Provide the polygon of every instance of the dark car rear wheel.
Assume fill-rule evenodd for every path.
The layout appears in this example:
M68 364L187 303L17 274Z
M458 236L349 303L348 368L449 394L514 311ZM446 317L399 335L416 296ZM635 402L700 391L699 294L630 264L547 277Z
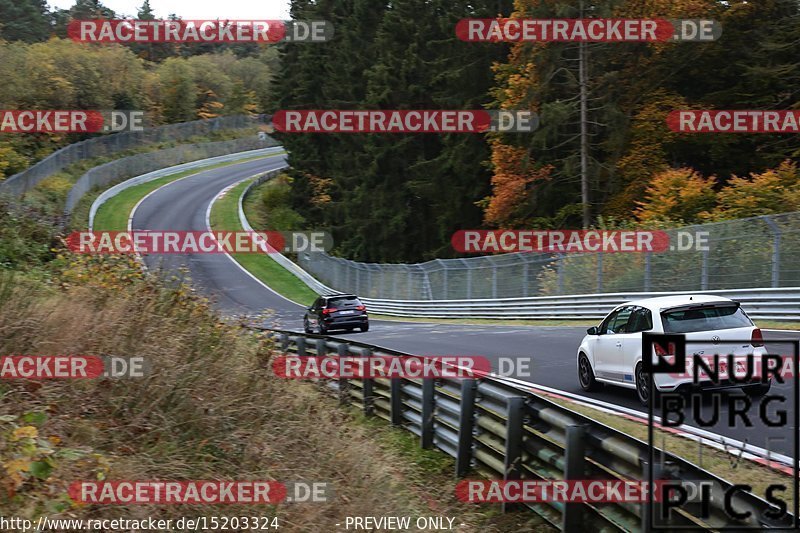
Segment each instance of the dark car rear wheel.
M318 326L318 332L320 335L324 335L328 334L328 330L326 327L322 322L323 321L319 321Z
M310 326L307 318L304 318L304 331L306 334L310 334L313 333L313 332Z
M585 354L581 353L578 359L578 372L580 384L583 390L591 392L599 389L600 385L596 380L588 358Z
M369 325L368 323L361 326L360 327L360 331L363 332L367 332L369 329Z

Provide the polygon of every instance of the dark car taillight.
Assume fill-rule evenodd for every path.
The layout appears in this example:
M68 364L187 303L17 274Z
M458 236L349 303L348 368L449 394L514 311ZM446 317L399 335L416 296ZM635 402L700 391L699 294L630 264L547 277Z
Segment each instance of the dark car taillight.
M355 308L360 311L364 311L366 310L366 306L364 305L360 305Z
M323 315L326 315L331 314L337 311L339 309L335 308L326 308L322 310Z
M754 347L764 347L764 341L762 331L758 328L754 328L751 335L751 345Z

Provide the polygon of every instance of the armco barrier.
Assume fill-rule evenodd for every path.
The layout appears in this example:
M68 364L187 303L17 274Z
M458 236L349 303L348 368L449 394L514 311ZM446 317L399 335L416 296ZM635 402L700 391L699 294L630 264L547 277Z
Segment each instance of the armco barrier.
M455 459L455 474L461 478L473 471L490 478L543 480L592 479L646 480L650 449L645 443L499 378L457 379L340 379L327 382L327 386L337 391L341 402L362 409L365 415L377 417L417 435L423 448L437 448ZM747 519L735 522L723 509L724 495L733 484L675 455L654 449L654 467L658 478L693 483L707 482L711 487L710 518L701 518L701 503L685 503L664 527L704 529L747 527L753 530L793 527L793 515L773 520L763 513L771 507L766 501L749 492L737 492L732 501L738 511L752 511ZM551 503L525 504L554 526L565 531L649 531L647 505L629 503L571 504ZM303 356L412 356L372 345L317 335L307 335L281 330L272 330L281 351Z
M270 254L273 259L318 294L327 295L337 294L339 292L326 286L318 281L295 263L275 249L269 247ZM285 166L264 174L255 179L247 186L238 199L238 214L241 226L246 231L254 231L245 214L243 206L245 200L255 187L274 177L282 170L289 167Z
M261 140L254 136L244 138L206 143L183 145L172 148L139 154L114 160L108 163L91 168L77 180L68 194L65 205L65 213L69 214L85 194L94 188L105 187L124 179L188 162L273 147L278 144L272 139Z
M701 293L725 297L741 302L743 308L752 318L794 321L800 320L800 288L761 289L742 289L728 290L639 293L635 292L591 294L566 296L470 300L433 301L427 300L378 300L361 298L372 312L403 317L514 319L601 319L616 306L632 300L662 296L689 295Z
M131 178L108 189L98 196L93 203L90 209L89 218L89 229L93 229L93 224L97 211L102 204L125 189L169 175L196 168L219 163L238 160L258 156L263 156L283 151L282 147L278 146L254 150L234 153L164 168Z

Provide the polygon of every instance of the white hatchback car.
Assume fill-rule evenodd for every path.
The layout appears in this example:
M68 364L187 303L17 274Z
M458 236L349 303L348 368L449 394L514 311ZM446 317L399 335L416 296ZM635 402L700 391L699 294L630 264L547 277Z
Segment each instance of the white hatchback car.
M642 404L647 405L649 401L649 377L642 369L642 332L684 334L687 341L687 361L691 361L693 355L704 357L720 354L720 361L725 361L728 354L732 354L737 365L751 353L757 362L766 351L761 331L741 309L739 303L723 297L704 295L684 295L652 298L628 302L617 307L596 327L589 328L578 350L577 364L580 386L587 391L596 390L602 383L635 389ZM655 374L654 386L657 392L669 392L693 388L692 372ZM762 383L758 377L744 385L730 381L717 383L701 382L701 388L717 388L740 387L749 395L758 396L768 393L771 382ZM651 356L654 362L661 356L670 356L656 348ZM720 376L727 376L727 369L720 363ZM735 343L721 341L744 341ZM734 375L739 376L738 367Z

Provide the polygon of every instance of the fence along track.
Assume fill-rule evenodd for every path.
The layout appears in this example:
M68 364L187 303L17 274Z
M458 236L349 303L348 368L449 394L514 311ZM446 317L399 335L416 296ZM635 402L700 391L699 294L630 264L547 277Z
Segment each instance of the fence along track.
M375 297L375 292L363 287L360 280L371 283L373 279L367 272L357 276L359 266L349 269L349 276L359 281L354 285L336 283L335 289L319 280L319 269L312 268L317 260L334 261L347 265L366 265L318 253L299 253L297 264L276 251L271 256L317 294L330 295L346 292L356 293L372 312L389 316L431 318L538 319L602 319L616 306L631 300L650 297L683 294L696 294L699 290L648 292L635 291L548 296L519 297L520 292L513 293L516 297L498 298L470 298L433 300L420 297L430 293L421 285L417 287L407 273L397 275L407 265L376 265L387 269L384 275L393 276L394 281L406 279L409 299L394 299ZM741 302L746 312L754 319L800 320L800 287L702 290L703 293L727 297ZM251 226L241 206L246 198L257 186L273 176L265 175L248 185L239 199L239 216L242 227L249 230ZM437 260L430 263L443 263L447 261L476 261L481 258L460 260ZM498 270L494 270L493 278L496 282ZM504 254L508 256L520 256L525 254Z
M207 135L212 132L225 129L237 129L255 126L264 117L230 116L154 127L139 131L124 132L94 137L75 143L70 144L56 151L27 169L0 182L0 193L20 197L43 180L73 164L86 159L105 156L138 147L142 145L168 141L182 140L199 135Z

